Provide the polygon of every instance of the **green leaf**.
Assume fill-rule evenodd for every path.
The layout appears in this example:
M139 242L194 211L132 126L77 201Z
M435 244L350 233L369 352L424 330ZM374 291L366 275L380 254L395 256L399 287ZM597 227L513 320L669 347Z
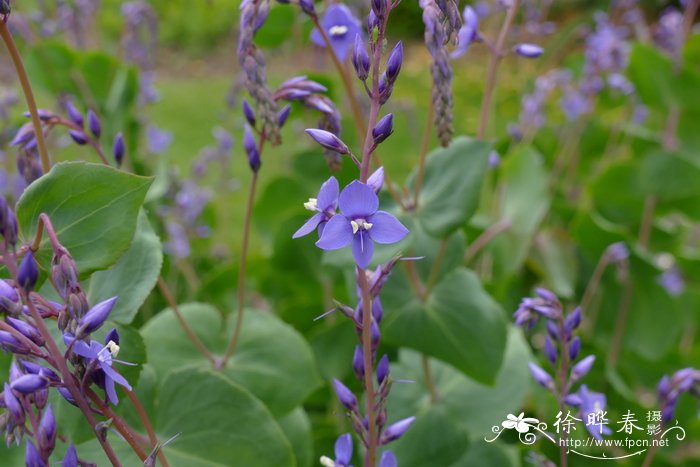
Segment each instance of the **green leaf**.
M510 227L493 239L489 249L493 252L495 269L498 273L511 273L517 270L522 264L526 257L538 226L549 208L550 200L548 191L549 175L543 164L542 156L534 149L530 147L525 147L509 155L502 166L502 175L505 188L501 213L502 221L509 222Z
M311 422L305 411L301 406L286 415L277 419L277 422L291 444L296 458L296 464L300 467L306 467L312 465L313 447L313 441L311 435Z
M503 310L483 288L477 276L466 268L459 268L439 281L424 304L409 292L405 277L397 274L385 286L383 301L386 317L381 329L386 340L396 345L412 348L451 364L466 374L482 382L492 383L501 364L506 340L506 328Z
M76 85L73 74L77 60L77 54L64 43L57 41L45 41L33 46L24 56L24 61L27 72L32 78L32 84L53 94L67 93L76 95L80 95L80 91Z
M276 416L285 414L299 405L321 383L312 352L305 340L295 330L272 315L252 310L245 312L239 341L234 355L222 373L233 381L244 386L264 402ZM143 327L142 332L149 353L149 362L160 376L172 369L193 366L205 366L210 365L197 350L185 334L172 311L168 309L158 314ZM227 323L214 308L205 304L192 303L182 305L180 309L185 319L193 330L214 354L222 354L232 334L236 316L232 315Z
M628 71L630 79L635 86L636 91L646 105L664 110L674 102L673 83L674 76L673 65L670 59L655 48L649 45L636 44L632 49Z
M282 5L274 5L270 10L265 26L258 31L255 38L257 44L262 47L271 48L275 48L279 47L290 37L295 24L296 13L293 10Z
M688 198L695 198L700 197L700 186L697 182L700 177L700 169L697 164L686 159L682 154L657 149L651 151L644 157L640 172L642 190L654 195L661 201L671 202Z
M536 235L531 259L534 266L540 270L541 275L546 281L547 287L560 296L572 299L574 295L578 265L576 254L575 244L565 231L558 229L546 229Z
M449 147L436 150L429 154L426 162L424 182L419 198L417 216L426 231L433 236L442 237L450 234L464 225L477 209L482 185L487 168L488 155L491 150L491 144L464 137L457 137ZM415 172L410 183L412 186L415 176Z
M78 162L56 164L50 172L37 180L26 189L16 206L21 239L26 243L31 242L35 236L39 215L45 212L50 218L59 240L75 259L81 278L89 276L92 272L110 267L128 247L134 234L138 213L152 179L129 174L103 165ZM49 269L52 253L48 235L44 233L37 258L43 269Z
M644 200L644 193L639 174L639 164L635 161L625 161L608 166L592 184L593 199L595 206L602 216L614 223L630 225L634 226L638 224L643 210Z
M272 466L297 466L289 441L264 405L244 388L221 375L205 369L190 368L171 372L163 381L158 392L156 415L152 418L159 439L165 440L177 433L182 434L163 450L172 467L206 467L238 465ZM109 465L96 440L77 446L80 457L91 460L99 465ZM113 436L110 440L123 465L141 465L126 443Z
M94 273L87 283L83 283L89 303L95 304L114 296L120 296L110 315L111 320L124 323L130 323L148 296L155 285L159 276L163 258L160 240L151 226L145 213L142 210L138 218L136 233L129 248L113 266L107 270Z

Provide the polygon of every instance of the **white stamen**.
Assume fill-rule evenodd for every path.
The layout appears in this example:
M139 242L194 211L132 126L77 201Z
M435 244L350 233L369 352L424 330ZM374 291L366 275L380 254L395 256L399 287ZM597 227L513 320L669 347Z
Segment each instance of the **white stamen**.
M346 34L348 31L348 27L343 25L335 25L329 28L329 34L332 36L340 36Z
M326 456L321 456L320 461L321 465L325 467L335 467L335 465L334 461L330 458Z
M112 356L112 357L116 357L118 354L120 350L120 346L115 343L115 342L110 340L106 345L105 348L107 348L110 352Z
M362 229L366 231L372 228L373 224L367 222L363 219L359 219L355 220L351 220L351 224L353 233L353 235L357 233L359 231L358 230Z
M351 219L351 223L353 235L356 234L360 227L360 226L356 221L352 220Z
M304 203L305 210L306 209L312 211L316 211L317 209L317 199L315 198L309 198L309 201Z
M373 224L366 222L364 222L363 227L366 230L370 230L372 228Z

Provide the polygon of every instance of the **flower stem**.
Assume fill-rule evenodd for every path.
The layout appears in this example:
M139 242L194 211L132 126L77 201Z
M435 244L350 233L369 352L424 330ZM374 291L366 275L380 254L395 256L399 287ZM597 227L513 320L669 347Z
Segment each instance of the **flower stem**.
M421 361L425 382L426 387L430 395L430 400L431 404L436 403L439 399L439 394L433 382L430 367L430 362L428 357L424 353L421 357Z
M47 173L51 167L50 161L36 104L29 79L23 64L21 57L14 41L5 21L0 20L0 35L8 50L23 91L33 125L39 154L41 159L43 173Z
M621 350L627 318L628 317L632 296L632 282L629 273L626 278L625 286L618 311L613 335L608 356L608 363L611 368L615 367L618 361Z
M584 292L580 305L582 312L586 314L589 318L584 321L584 328L587 334L593 333L597 319L597 308L594 310L589 310L589 307L596 292L600 284L603 274L609 263L609 258L606 252L604 253L599 260L593 272Z
M197 349L212 365L212 367L216 367L216 361L211 353L187 323L178 306L177 303L163 278L159 276L157 284L161 293L171 309L172 309L179 323L193 344Z
M237 306L238 312L234 332L223 357L218 364L222 369L233 354L237 345L242 327L245 301L245 285L247 261L251 223L258 178L258 172L253 172L252 180L250 186L244 224L243 241L240 259L238 282L237 301ZM261 140L261 150L264 140L264 136Z
M564 414L566 410L565 398L569 390L568 376L569 368L569 359L568 342L566 338L566 329L564 317L562 313L559 319L558 325L561 341L559 347L559 363L557 375L557 387L558 391L557 398L559 406L559 410ZM560 462L559 467L567 467L568 463L567 450L566 442L568 437L568 431L562 430L559 444L560 458Z
M158 439L149 417L135 392L133 391L127 391L127 394L143 425L148 435L150 442L155 450L158 446ZM157 455L163 467L169 467L169 465L162 449L159 450Z
M374 370L373 365L373 359L371 331L372 319L372 300L365 270L358 268L358 280L362 295L363 314L362 319L362 336L361 334L365 372L364 373L364 384L366 403L365 413L368 423L368 429L367 450L364 462L365 467L376 467L378 436L377 423L377 414L375 408L375 393L373 383Z
M502 220L490 226L478 237L472 242L465 253L465 261L467 264L494 238L498 235L508 230L511 226L511 221L508 219L502 219Z
M503 49L509 31L514 21L521 0L514 0L507 13L505 20L501 29L496 43L491 53L489 67L487 73L486 87L481 107L479 125L477 136L478 139L483 139L485 135L491 109L491 105L497 79L497 74L500 62L503 57Z

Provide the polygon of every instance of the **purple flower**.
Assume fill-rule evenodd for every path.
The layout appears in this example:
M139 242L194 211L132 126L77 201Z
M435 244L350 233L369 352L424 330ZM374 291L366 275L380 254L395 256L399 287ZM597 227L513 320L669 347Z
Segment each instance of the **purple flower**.
M464 23L458 33L458 46L451 54L451 58L457 58L465 54L472 43L478 40L479 36L478 27L479 29L479 17L474 9L470 6L466 6L463 12Z
M677 296L682 294L685 289L685 283L678 267L673 266L667 270L656 278L656 282L660 285L672 296Z
M320 248L327 250L333 250L342 248L352 243L353 255L357 264L360 268L365 269L371 262L374 250L373 242L384 244L396 243L403 239L409 232L394 216L384 211L378 211L379 201L373 189L368 185L355 180L343 190L339 197L339 206L341 214L333 216L328 222L316 244Z
M99 328L105 322L119 297L116 296L99 303L93 307L81 318L76 334L79 338L90 334Z
M323 183L319 192L317 198L310 198L308 202L304 203L304 207L308 210L316 212L304 225L295 232L292 238L298 238L308 234L318 227L320 237L326 223L330 218L334 216L338 206L339 186L337 179L331 176L327 181Z
M78 467L78 458L76 449L74 444L72 442L67 450L62 462L62 467Z
M115 405L119 404L115 388L115 383L119 384L131 392L132 388L124 377L115 371L112 367L112 363L116 362L128 365L135 365L135 364L115 359L119 351L119 346L112 340L108 341L104 346L96 341L92 340L89 345L85 342L81 340L77 340L72 336L68 334L64 334L64 341L68 347L73 343L72 351L76 354L90 360L88 367L98 365L104 373L104 377L105 391L109 400Z
M158 128L152 125L149 125L146 132L148 151L154 154L159 154L165 152L169 147L173 139L172 133Z
M390 451L385 451L382 455L380 459L379 467L397 467L398 464L395 455Z
M369 176L367 180L367 184L377 193L381 191L384 181L384 167L379 167Z
M580 400L580 415L586 426L586 428L593 437L600 440L603 434L610 435L612 432L609 427L602 423L596 423L595 415L602 416L606 407L606 396L602 393L588 391L587 385L582 385L577 393Z
M315 140L320 145L326 149L342 154L349 154L350 150L344 142L334 134L328 131L319 129L306 129L305 132Z
M340 4L332 4L326 11L320 23L329 37L333 49L338 59L342 62L353 45L357 34L361 31L359 20L355 18L350 10L347 6ZM311 41L320 47L325 47L325 43L321 34L317 29L313 29L311 36Z
M24 291L28 293L34 288L38 279L39 271L33 255L30 250L25 256L19 266L18 271L17 282Z
M549 390L554 392L555 386L554 381L552 377L547 372L537 365L530 362L528 364L531 374L537 383Z
M49 383L48 379L40 375L29 374L18 377L11 384L11 388L14 390L23 394L30 394L47 387Z
M542 47L532 44L526 43L522 43L515 46L513 50L518 55L525 58L537 58L544 53L544 49Z
M341 404L345 406L348 410L353 411L357 410L358 404L357 398L350 389L346 387L343 383L336 379L333 379L333 384L334 390Z
M574 365L571 371L571 377L572 381L577 381L587 374L591 370L595 360L595 356L589 355Z
M26 440L25 463L26 467L45 467L46 465L39 452L29 438Z
M389 443L400 438L410 427L416 419L415 415L407 418L401 420L393 424L386 428L382 437L381 442L384 445Z
M338 437L335 444L334 448L335 454L335 467L348 467L352 457L353 447L352 436L348 433Z

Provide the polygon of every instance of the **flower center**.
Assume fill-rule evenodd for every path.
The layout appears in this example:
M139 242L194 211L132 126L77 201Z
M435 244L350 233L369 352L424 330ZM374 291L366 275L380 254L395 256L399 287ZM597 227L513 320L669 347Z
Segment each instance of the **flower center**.
M309 198L309 201L304 203L305 210L306 209L312 211L318 211L317 200L316 198Z
M331 36L336 37L345 35L348 31L348 27L344 25L335 25L331 27L330 27L328 31L330 35Z
M370 230L373 225L373 224L369 223L364 219L358 219L354 220L351 220L351 223L353 234L355 234L361 229L366 231Z

